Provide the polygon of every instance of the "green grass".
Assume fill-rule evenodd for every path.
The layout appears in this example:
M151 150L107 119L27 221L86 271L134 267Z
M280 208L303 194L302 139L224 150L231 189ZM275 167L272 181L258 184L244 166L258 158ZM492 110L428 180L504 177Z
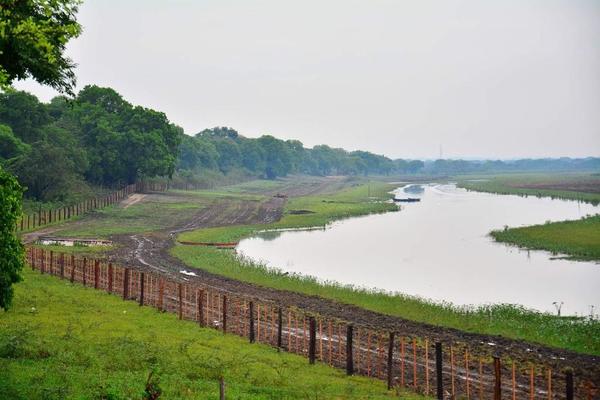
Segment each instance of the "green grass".
M237 241L259 230L270 229L301 228L323 226L335 220L374 213L389 212L399 210L395 205L386 201L393 197L389 193L395 186L384 183L378 182L367 185L358 185L333 194L299 197L289 199L285 206L283 218L279 221L271 224L231 226L196 230L179 235L179 239L185 241L203 241L224 242ZM310 211L310 213L297 215L290 212L299 210Z
M149 373L153 370L165 399L218 399L218 375L223 375L227 386L228 398L261 399L351 398L374 399L397 397L386 390L383 382L360 377L346 377L343 372L320 364L310 366L305 358L281 352L264 345L248 344L246 340L233 335L224 335L213 329L201 329L194 322L177 320L176 315L160 313L150 307L139 307L135 302L124 302L116 296L71 284L27 269L24 273L24 281L16 285L14 308L0 314L0 399L140 399ZM404 391L403 397L411 399L424 398Z
M300 275L286 274L279 270L265 267L237 257L230 251L206 247L178 245L171 252L190 266L203 269L210 272L267 287L319 296L349 304L353 304L367 309L416 321L478 333L500 335L584 353L600 355L600 322L583 319L562 318L509 305L500 305L471 308L458 307L444 303L434 303L418 297L367 290L331 282L321 282L314 278ZM314 196L291 199L286 206L286 215L276 224L224 227L198 230L180 235L180 240L225 242L236 241L251 234L259 229L292 228L322 225L335 219L368 213L385 211L391 204L368 201L364 185L332 195ZM383 199L389 187L382 184L372 191ZM309 209L315 214L291 215L289 210Z
M542 184L550 184L569 183L573 184L575 189L577 184L585 181L590 182L597 182L598 187L600 187L600 179L597 174L589 173L550 173L546 174L534 173L523 173L521 174L487 175L460 176L456 177L458 181L457 186L470 190L500 194L512 194L526 196L547 197L588 202L594 204L600 204L600 193L592 193L574 190L542 189L533 187L529 188L516 186L524 186Z
M561 254L569 256L568 258L586 260L600 260L600 214L573 221L566 221L549 223L527 227L511 228L491 232L491 236L498 241L513 244L524 248L549 251L555 254Z
M117 234L132 234L156 231L186 220L216 199L217 195L213 193L194 194L190 192L183 192L172 198L167 194L152 198L125 208L115 205L90 212L76 222L68 222L60 226L56 234L62 236L105 238Z

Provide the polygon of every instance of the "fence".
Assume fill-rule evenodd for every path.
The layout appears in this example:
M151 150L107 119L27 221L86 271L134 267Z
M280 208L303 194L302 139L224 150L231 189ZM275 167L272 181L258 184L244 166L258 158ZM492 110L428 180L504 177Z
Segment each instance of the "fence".
M53 223L63 221L83 214L91 210L102 208L119 202L133 193L139 192L158 191L168 191L168 183L138 181L137 183L126 186L121 189L103 196L85 200L76 204L52 210L41 210L35 213L22 216L16 223L16 232L25 231Z
M310 364L319 361L345 370L349 374L358 374L386 380L389 388L408 388L423 394L445 398L483 399L570 400L574 398L590 400L599 398L600 391L595 386L596 381L586 380L568 371L555 370L548 366L553 363L529 363L491 354L489 347L480 347L459 343L439 343L429 338L405 336L400 332L388 332L321 315L308 313L296 308L286 307L197 283L191 283L102 261L28 247L26 259L33 269L120 296L125 300L135 300L140 304L154 307L161 311L177 313L180 319L194 321L200 325L245 337L251 342L263 343L308 357Z

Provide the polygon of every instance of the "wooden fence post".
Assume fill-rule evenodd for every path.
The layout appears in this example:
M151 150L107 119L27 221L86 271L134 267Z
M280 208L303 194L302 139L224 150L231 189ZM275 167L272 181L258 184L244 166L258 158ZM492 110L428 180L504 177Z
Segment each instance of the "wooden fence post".
M83 276L83 286L85 287L87 283L87 278L86 274L87 266L87 259L85 256L83 259L83 266L82 270Z
M316 321L314 316L309 317L309 363L311 364L315 364L316 348Z
M53 271L54 269L54 254L52 250L50 250L50 259L49 274L54 275Z
M254 305L253 301L249 301L249 339L250 343L254 343L255 339L254 315Z
M227 296L225 295L223 295L222 310L222 325L223 333L226 333L227 331Z
M390 331L389 336L388 354L387 365L387 387L389 391L392 388L393 384L393 357L394 343L395 333Z
M573 400L574 396L573 377L573 373L571 369L567 370L565 374L566 382L566 400Z
M139 305L142 306L144 305L144 297L145 279L145 275L142 271L142 273L140 273L140 294Z
M282 327L283 321L283 312L281 307L279 307L278 310L278 314L277 319L278 317L277 328L277 345L279 351L282 347L282 331L283 325Z
M44 274L45 272L45 254L43 249L41 249L41 269L40 267L41 274Z
M197 308L198 322L201 327L205 326L204 321L205 320L204 315L204 290L200 289L197 294Z
M501 362L499 357L497 356L493 356L494 368L495 383L494 384L494 400L501 400Z
M440 342L435 342L436 365L436 369L437 391L437 400L444 400L443 393L443 364L442 343Z
M95 260L94 269L94 289L98 289L99 285L99 260Z
M353 358L353 341L352 343L353 335L353 325L347 325L346 351L346 371L347 375L353 375L354 371Z
M75 261L74 255L71 255L71 268L70 279L70 283L74 283L75 269L76 266Z
M164 279L162 278L160 278L159 283L159 295L157 309L161 312L163 311L164 291Z
M108 267L108 292L111 293L113 292L113 268L112 263L109 262Z
M123 300L127 300L129 297L129 283L130 271L129 267L124 269L123 288Z
M65 257L64 253L61 253L60 264L60 278L63 279L64 279L64 267Z
M182 285L180 282L178 285L178 316L181 321L183 318L183 300L182 289Z

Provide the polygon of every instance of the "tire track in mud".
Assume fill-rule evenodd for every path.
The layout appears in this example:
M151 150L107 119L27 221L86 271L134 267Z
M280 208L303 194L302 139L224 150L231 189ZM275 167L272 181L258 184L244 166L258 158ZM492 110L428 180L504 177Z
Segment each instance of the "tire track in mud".
M200 269L191 268L178 259L170 255L169 250L174 244L177 234L187 231L203 228L248 224L270 223L281 219L286 198L273 197L265 201L230 199L218 199L200 211L188 221L183 224L162 231L117 238L121 245L117 251L110 254L109 259L131 266L162 273L181 281L193 283L195 281L207 286L260 300L273 302L282 306L292 306L323 315L337 318L382 330L393 330L407 336L427 337L447 343L469 343L475 347L489 350L488 354L499 353L521 361L543 362L558 372L567 367L572 368L578 376L583 377L600 385L600 357L575 352L492 335L469 333L456 329L437 326L413 321L372 311L355 306L315 296L264 287L213 274Z

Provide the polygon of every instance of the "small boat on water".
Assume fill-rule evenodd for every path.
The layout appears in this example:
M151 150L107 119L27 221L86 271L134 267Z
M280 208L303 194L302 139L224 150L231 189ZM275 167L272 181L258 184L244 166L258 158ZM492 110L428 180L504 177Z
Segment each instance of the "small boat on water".
M393 201L396 202L420 202L421 199L419 198L394 198Z

